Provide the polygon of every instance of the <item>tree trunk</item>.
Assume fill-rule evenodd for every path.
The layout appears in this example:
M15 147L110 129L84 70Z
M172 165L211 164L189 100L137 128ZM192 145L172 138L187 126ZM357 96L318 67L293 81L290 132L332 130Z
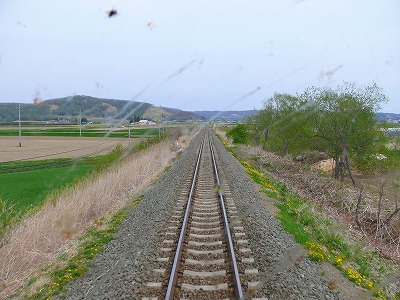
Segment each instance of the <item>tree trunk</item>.
M264 150L266 150L266 145L269 133L269 129L265 129L264 132L264 138L262 148Z
M339 180L342 181L343 181L344 177L344 171L345 163L342 155L338 155L335 160L335 167L333 175L334 178Z
M386 220L385 222L388 226L392 220L393 220L397 213L398 214L400 212L400 208L398 208L394 210L392 214L390 214L390 215Z
M345 159L348 171L354 187L355 186L356 186L354 177L353 176L350 166L349 160L347 154L345 158Z
M384 192L384 188L386 181L382 181L380 188L379 195L378 207L377 216L377 226L376 231L377 233L380 227L381 219L381 212L383 196Z
M386 219L385 223L388 225L389 225L392 220L393 220L396 215L396 214L400 212L400 207L398 207L397 195L397 191L398 187L394 181L393 183L393 188L395 204L395 208L392 214Z
M355 216L355 221L357 225L360 228L358 229L362 229L361 222L360 224L359 217L359 210L362 199L363 187L364 186L361 186L360 191L360 192L357 203L356 207Z

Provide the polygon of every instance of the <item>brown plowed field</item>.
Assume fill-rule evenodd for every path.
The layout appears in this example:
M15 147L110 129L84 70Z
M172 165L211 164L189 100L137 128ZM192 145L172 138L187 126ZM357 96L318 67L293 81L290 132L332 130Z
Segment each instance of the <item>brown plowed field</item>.
M14 136L10 137L0 136L0 162L4 162L18 160L39 160L55 158L75 158L85 156L92 156L106 153L116 147L119 143L126 147L129 145L129 139L115 138L65 137L31 136L22 138L22 147L19 148L18 137ZM131 145L139 143L142 139L131 139Z

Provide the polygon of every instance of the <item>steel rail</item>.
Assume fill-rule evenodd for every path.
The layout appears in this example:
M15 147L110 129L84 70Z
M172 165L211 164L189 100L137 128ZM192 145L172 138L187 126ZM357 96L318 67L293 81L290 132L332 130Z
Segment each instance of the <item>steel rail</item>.
M229 252L229 256L231 260L232 264L234 283L234 290L236 298L241 300L245 298L244 297L242 288L236 259L234 249L228 221L226 210L225 208L223 195L220 187L221 187L217 166L214 153L212 141L209 135L209 144L213 163L215 175L216 177L221 208L223 215L223 219L225 232L227 239Z
M172 268L170 278L168 284L167 291L165 296L165 300L171 300L174 298L174 294L176 283L178 272L178 266L181 258L182 252L183 243L186 232L189 216L190 208L195 187L195 185L198 173L199 166L204 144L205 137L203 135L203 139L200 147L192 182L191 189L188 198L187 206L185 212L184 218L176 251Z

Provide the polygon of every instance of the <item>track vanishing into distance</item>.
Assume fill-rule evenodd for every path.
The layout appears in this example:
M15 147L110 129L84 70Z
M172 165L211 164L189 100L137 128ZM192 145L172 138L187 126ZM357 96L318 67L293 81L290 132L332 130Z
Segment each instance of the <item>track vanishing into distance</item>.
M299 300L350 300L341 297L339 292L331 287L319 264L306 258L298 261L297 256L303 254L289 233L284 231L279 221L268 210L276 201L272 199L265 198L237 160L207 127L190 133L193 137L187 147L170 166L144 193L139 205L127 209L128 215L114 238L94 260L83 277L71 283L62 297L54 299L88 300L133 299L137 300L174 299L238 299ZM179 247L181 254L175 252ZM223 206L226 210L224 219Z
M259 282L254 280L259 271L251 266L255 262L251 255L251 251L248 247L248 242L245 238L245 233L237 214L236 206L230 194L228 185L221 181L217 160L211 138L208 132L204 132L191 180L190 190L183 190L177 202L176 209L171 218L168 227L165 232L165 238L160 246L160 256L157 260L157 267L153 269L154 276L153 281L147 282L146 295L142 300L157 299L251 299Z

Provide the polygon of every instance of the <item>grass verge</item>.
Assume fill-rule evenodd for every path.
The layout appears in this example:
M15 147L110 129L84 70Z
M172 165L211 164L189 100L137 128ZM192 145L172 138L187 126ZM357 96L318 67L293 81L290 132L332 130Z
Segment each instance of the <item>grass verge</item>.
M73 255L66 253L59 255L55 261L40 272L42 275L29 277L26 282L26 286L12 297L22 297L25 299L48 299L65 291L66 285L72 281L84 275L88 268L90 267L95 256L103 251L105 245L114 239L114 235L118 230L121 224L127 218L127 209L125 208L102 217L94 221L94 225L88 228L76 241L77 245ZM143 198L143 195L130 202L130 208L137 206Z
M280 209L278 217L281 222L282 226L287 232L291 233L296 241L308 249L308 255L310 259L319 262L328 262L342 272L344 276L357 285L367 290L371 290L376 298L383 299L400 299L400 293L397 292L393 293L386 288L375 290L381 283L385 281L385 277L396 272L396 266L381 258L376 251L366 251L362 245L356 246L347 242L340 234L336 233L335 227L332 221L305 199L300 198L297 194L281 182L276 180L261 169L245 161L240 161L251 178L262 187L262 191L268 196L277 200L276 206Z

